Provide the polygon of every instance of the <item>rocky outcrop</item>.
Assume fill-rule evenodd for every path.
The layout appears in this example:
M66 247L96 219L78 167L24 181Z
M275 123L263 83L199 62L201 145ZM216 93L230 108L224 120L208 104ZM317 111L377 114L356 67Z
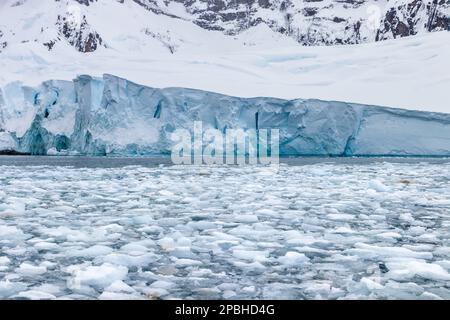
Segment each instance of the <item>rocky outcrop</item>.
M450 24L449 2L444 0L435 0L431 1L421 0L413 0L401 5L390 8L384 16L381 26L377 32L376 41L413 35L423 32L449 30Z
M354 44L392 39L428 32L450 30L450 0L272 0L114 0L69 0L61 1L45 0L46 12L52 15L39 25L32 26L42 34L19 41L40 42L51 51L58 42L65 40L78 51L85 53L93 52L106 45L107 40L102 34L106 30L96 30L92 25L99 27L97 19L106 19L110 22L115 23L116 16L102 16L102 12L110 5L133 6L129 19L133 19L132 13L136 5L147 11L174 19L189 21L207 30L218 31L231 36L238 35L260 24L265 24L275 32L293 38L300 44L310 46L348 44ZM141 30L148 36L160 42L173 54L178 49L171 44L170 25L162 26L162 30L151 30L144 19ZM0 27L9 37L2 37L0 31L0 51L17 36L13 26L3 26L0 18ZM5 6L16 8L23 6L25 11L31 8L24 8L30 2L7 0ZM128 34L125 38L135 38L137 34ZM122 15L118 23L127 23ZM183 33L178 38L183 41ZM22 20L32 19L28 17Z
M88 23L85 16L80 17L80 22L75 22L67 16L59 16L56 24L61 34L77 51L85 53L92 52L96 51L100 46L104 45L103 40L101 37ZM53 46L52 44L48 46L50 51Z
M4 50L7 46L7 42L6 41L2 41L3 35L4 35L2 31L0 29L0 53L1 53L3 48Z
M450 0L390 0L386 1L368 0L346 0L342 1L322 0L273 0L239 0L235 1L217 0L175 0L162 2L154 0L132 0L154 13L186 19L184 15L178 15L174 3L184 6L192 21L203 28L210 30L219 30L227 34L234 35L261 23L265 23L275 31L292 37L304 45L354 44L364 42L376 41L413 35L422 32L450 30Z

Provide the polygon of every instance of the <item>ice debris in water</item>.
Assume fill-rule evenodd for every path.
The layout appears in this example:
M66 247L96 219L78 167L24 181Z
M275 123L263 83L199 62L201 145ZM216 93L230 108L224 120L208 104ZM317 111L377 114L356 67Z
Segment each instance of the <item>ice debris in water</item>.
M450 203L449 199L450 163L373 163L364 165L323 163L299 166L280 165L280 171L265 175L260 167L201 167L206 174L198 175L199 168L187 166L101 168L47 167L25 167L3 166L0 175L0 299L171 299L175 298L272 299L386 299L450 299Z

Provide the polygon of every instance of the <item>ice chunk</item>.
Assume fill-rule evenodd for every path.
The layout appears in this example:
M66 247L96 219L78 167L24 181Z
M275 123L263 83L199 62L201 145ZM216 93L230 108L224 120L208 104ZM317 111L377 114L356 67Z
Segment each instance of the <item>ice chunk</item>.
M161 299L163 297L168 295L170 293L166 290L161 288L148 288L144 290L144 291L148 298L148 299L153 300Z
M380 181L378 180L371 180L369 184L369 188L379 192L389 192L390 190L391 189Z
M14 226L8 226L0 225L0 240L6 240L13 241L22 240L26 238L26 236L21 230Z
M49 156L55 156L59 154L59 153L55 147L51 147L53 148L48 149L46 153Z
M434 263L428 263L424 261L415 259L416 260L405 260L388 262L387 266L390 271L386 275L393 279L405 281L417 276L427 279L435 280L450 281L450 273L443 268L439 265Z
M264 251L245 250L237 249L233 251L233 256L239 259L250 261L254 261L261 262L267 260L268 252Z
M430 292L423 292L419 297L420 300L445 300L437 295Z
M112 284L105 288L105 291L109 292L124 293L134 293L136 290L131 287L121 280L117 280L112 283Z
M365 257L405 257L409 258L430 259L432 258L432 254L428 252L419 252L413 251L409 249L401 247L391 247L377 246L361 243L356 243L355 246L358 249L349 249L348 251L355 254Z
M159 288L169 290L176 286L173 282L172 282L161 280L153 282L150 286L152 288Z
M125 252L129 254L135 255L142 254L148 252L148 248L147 247L137 243L130 243L121 247L120 250Z
M27 276L35 276L43 274L47 272L47 267L43 266L36 266L29 263L23 262L16 270L16 272L22 275Z
M57 298L53 295L49 293L41 291L33 290L28 290L30 291L25 291L21 292L15 296L13 297L16 298L23 298L31 300L52 300Z
M245 272L250 273L254 273L258 274L264 272L264 271L266 268L264 265L259 262L246 263L246 262L235 261L234 264L235 266L244 270Z
M97 298L100 300L137 300L144 299L139 296L140 295L132 294L128 294L119 292L115 292L105 291Z
M364 278L361 278L360 282L370 291L376 290L380 290L384 288L380 283L376 282L372 279L366 277L362 277Z
M184 267L197 266L202 264L202 262L197 260L187 259L177 259L175 262L175 266L178 267Z
M309 258L304 255L303 253L293 252L288 252L283 256L278 259L278 260L281 264L287 267L297 266L299 267L303 265L305 263L309 261Z
M60 246L55 243L47 242L38 242L34 244L34 246L37 250L44 251L57 251L61 250Z
M25 284L18 282L11 282L7 280L5 281L0 281L0 298L7 298L21 291L25 290L27 286Z
M4 266L8 265L11 261L8 257L4 256L0 257L0 266Z
M70 251L66 254L69 256L82 257L93 257L102 256L110 254L113 250L112 248L106 246L100 245L94 245L94 246L84 249L82 249L74 251Z
M155 261L158 258L152 253L148 253L136 252L131 254L113 253L107 255L101 258L104 262L112 263L112 264L130 267L134 266L141 267L145 266Z
M249 223L255 223L259 221L258 216L256 215L247 215L243 214L245 215L239 215L234 218L234 219L236 222Z
M71 272L74 277L68 281L70 281L69 286L74 288L85 285L101 289L111 285L113 283L118 280L124 280L128 273L128 268L122 266L118 266L107 263L105 263L100 266L76 267L71 268Z

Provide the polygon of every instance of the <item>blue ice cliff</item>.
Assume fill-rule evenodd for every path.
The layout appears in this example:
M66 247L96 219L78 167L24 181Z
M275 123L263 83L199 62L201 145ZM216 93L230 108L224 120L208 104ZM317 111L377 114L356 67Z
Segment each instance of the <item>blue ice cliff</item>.
M18 83L12 83L0 88L0 151L11 151L32 154L138 155L169 154L172 146L169 134L180 127L192 130L194 121L203 121L203 129L214 128L224 131L228 128L258 129L265 128L280 128L280 154L285 155L332 155L336 156L379 155L404 156L408 155L431 156L450 156L450 114L444 114L414 111L348 103L313 100L286 100L271 98L239 98L203 91L179 88L156 89L136 84L112 75L105 75L101 79L83 75L72 81L49 80L34 88Z

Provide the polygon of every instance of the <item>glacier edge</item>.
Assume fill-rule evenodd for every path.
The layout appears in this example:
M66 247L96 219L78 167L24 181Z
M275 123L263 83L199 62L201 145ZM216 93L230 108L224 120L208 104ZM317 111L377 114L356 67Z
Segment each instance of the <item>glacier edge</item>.
M194 121L202 121L204 129L213 128L224 131L228 128L254 129L273 128L280 130L280 155L285 156L450 156L450 114L424 112L350 103L308 99L285 100L274 98L239 98L198 90L182 88L170 88L160 89L143 86L106 73L101 79L85 75L78 76L74 81L49 80L34 89L17 82L2 87L0 91L0 152L12 151L36 155L58 154L105 155L154 155L169 154L171 149L170 133L179 128L192 130Z

